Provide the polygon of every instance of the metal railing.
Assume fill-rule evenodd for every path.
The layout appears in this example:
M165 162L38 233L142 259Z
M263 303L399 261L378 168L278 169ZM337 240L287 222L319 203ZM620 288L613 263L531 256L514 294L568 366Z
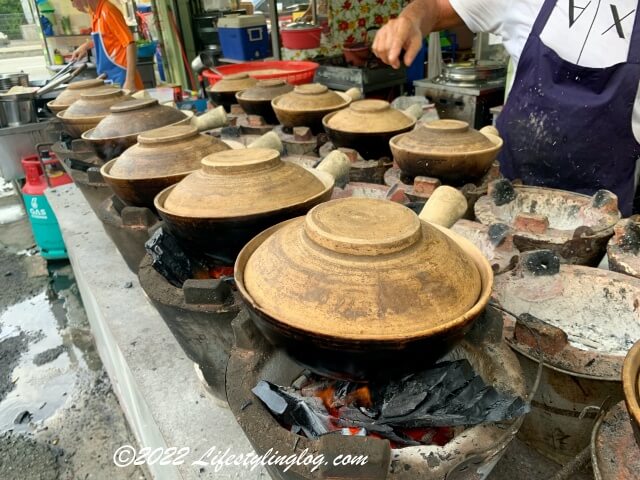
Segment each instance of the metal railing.
M27 23L25 18L23 14L20 13L16 14L0 14L0 32L1 32L7 35L9 39L21 39L22 37L20 26Z

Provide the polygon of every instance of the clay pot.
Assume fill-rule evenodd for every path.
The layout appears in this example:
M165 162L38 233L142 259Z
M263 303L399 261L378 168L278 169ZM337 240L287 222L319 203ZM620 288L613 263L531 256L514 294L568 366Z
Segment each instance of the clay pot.
M69 108L60 112L55 116L60 119L68 133L75 138L79 138L84 132L97 126L98 123L110 113L110 106L132 98L120 90L107 88L92 90L82 94L80 98L73 103Z
M286 127L307 126L315 133L320 133L322 129L322 118L329 113L347 107L351 102L352 98L345 93L332 91L322 84L306 84L295 86L293 91L274 98L270 103L279 122Z
M138 143L128 149L119 156L102 166L101 173L105 181L119 198L129 205L153 209L153 198L162 190L178 182L190 173L199 169L201 160L208 155L230 149L225 143L211 136L198 133L195 127L188 125L165 127L143 133L138 136Z
M47 103L47 107L51 110L52 113L56 114L70 107L75 101L80 99L82 94L101 89L109 89L118 90L118 88L105 85L104 80L92 79L90 80L85 80L72 83L54 99Z
M247 148L220 152L206 157L201 162L201 169L190 174L177 184L167 188L157 195L154 202L156 208L169 230L188 246L227 259L234 259L244 244L261 231L283 220L305 214L310 208L330 198L334 183L333 177L325 172L309 170L292 163L282 161L277 150Z
M239 74L224 76L223 78L207 89L208 94L210 98L215 104L223 106L228 113L231 109L231 105L236 103L236 93L245 90L254 86L257 82L256 78L251 77L246 73L239 73Z
M294 87L283 80L279 79L266 80L258 81L256 85L245 90L235 94L236 100L247 114L258 115L262 116L268 124L277 124L278 121L270 102L276 97L292 91Z
M361 100L350 103L349 107L326 115L322 121L325 130L336 147L345 147L355 149L366 159L377 159L391 156L389 145L389 140L396 135L410 131L415 126L416 120L399 110L392 108L388 102L381 100Z
M625 399L625 403L630 416L635 437L640 448L640 342L638 340L628 353L623 364L622 375L622 381Z
M182 111L172 107L160 105L156 99L138 99L122 102L110 107L110 114L100 121L96 127L83 133L81 137L92 145L100 159L107 161L118 156L128 148L136 143L138 134L164 126L188 124L191 120L191 116Z
M394 159L403 172L410 176L427 176L434 177L446 182L461 183L476 180L482 176L491 166L502 146L502 139L490 133L479 132L469 127L468 123L457 120L436 120L418 128L412 132L399 135L391 139L389 143Z
M291 356L313 371L338 378L369 380L395 372L421 368L440 357L462 337L488 302L493 278L491 267L476 247L452 232L420 220L412 210L394 202L362 198L345 198L318 205L304 217L282 223L256 237L242 251L235 265L236 283L257 325L271 342L286 349Z

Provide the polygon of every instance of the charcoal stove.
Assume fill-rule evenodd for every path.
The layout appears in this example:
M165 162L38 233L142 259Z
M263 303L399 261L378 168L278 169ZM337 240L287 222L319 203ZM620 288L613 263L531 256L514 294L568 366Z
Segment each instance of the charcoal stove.
M614 235L609 241L607 248L607 253L610 270L615 271L640 278L640 239L640 225L637 218L624 219L617 223L614 229Z
M515 186L505 179L493 181L489 186L487 194L477 201L474 208L476 217L483 224L505 223L514 229L514 244L521 252L540 249L552 249L565 263L596 266L604 255L607 242L614 232L614 226L621 216L617 204L617 197L609 191L600 190L591 197L576 193L548 188L527 186Z
M266 467L273 479L333 478L402 479L477 479L486 478L523 422L521 417L498 424L487 424L465 429L443 446L428 445L392 448L389 441L367 436L324 435L315 440L300 436L283 427L251 391L262 379L280 385L291 385L303 372L303 368L290 359L282 350L275 349L267 343L250 321L240 317L233 322L236 340L227 369L226 384L230 407L258 455L277 450L279 455L322 454L328 462L312 473L310 466L294 465L287 471L274 465ZM501 315L492 309L476 322L476 327L451 354L451 358L466 358L483 378L498 389L521 396L525 395L522 373L514 355L502 339ZM368 456L368 462L365 466L333 467L331 459L339 455Z
M522 253L519 264L513 271L495 277L493 296L496 304L518 317L516 322L505 322L505 337L520 359L528 384L532 382L537 370L541 350L544 355L545 366L540 388L532 403L532 411L525 420L518 436L527 444L549 458L563 464L571 460L589 444L595 416L592 412L580 417L586 407L601 406L608 397L615 402L622 400L621 371L626 352L640 336L640 281L636 278L605 270L576 265L561 264L558 256L554 252L547 250Z
M351 162L351 167L349 173L349 181L353 182L374 183L384 185L385 174L393 165L391 158L383 156L377 159L364 159L355 149L340 147L336 149L346 154ZM320 147L319 154L323 158L337 148L329 141Z
M322 145L328 141L327 134L322 134L314 135L310 128L306 127L297 127L291 128L279 125L272 130L280 137L286 153L290 155L314 155Z
M406 82L406 71L404 67L394 69L384 64L377 59L372 59L363 67L348 66L343 54L318 60L321 64L316 71L314 78L314 82L323 84L331 89L345 91L351 88L357 88L365 94L393 88L399 88L401 93Z
M127 206L116 195L112 195L96 207L96 215L103 224L104 229L116 246L131 271L136 273L141 261L145 254L144 244L149 239L150 231L161 221L156 213L147 208Z
M413 201L424 201L428 200L437 187L443 184L442 180L432 177L420 176L412 177L407 175L394 163L393 167L385 171L384 178L384 183L391 187L397 185L397 188L402 189L409 198ZM470 183L463 185L449 185L459 189L464 194L468 204L468 210L464 217L468 219L475 219L473 210L476 201L486 193L489 184L496 179L501 177L499 170L499 164L495 161L492 166L483 177L479 179L474 183Z
M622 480L638 478L640 470L640 448L634 436L629 415L625 407L624 402L620 402L611 408L594 430L592 438L591 447L592 466L598 480Z
M230 113L227 117L228 119L232 119L233 125L239 128L243 135L262 135L273 130L277 125L268 123L263 116L247 114L239 104L232 104Z
M108 185L104 182L100 173L100 169L104 163L95 155L94 150L87 143L80 139L75 139L71 143L63 142L56 142L51 149L62 161L63 166L88 202L94 212L96 212L99 205L109 197L113 193Z
M518 261L519 257L519 252L515 247L513 243L513 236L511 230L507 225L501 224L494 224L490 226L486 226L477 222L461 219L454 224L451 229L469 240L477 247L490 262L495 275L501 274L514 268Z
M225 373L233 340L231 321L238 315L247 316L241 312L241 306L237 295L223 279L189 279L180 287L175 286L153 268L151 256L146 254L140 264L138 274L141 285L145 293L164 320L189 359L194 362L200 378L213 396L226 403L225 382Z

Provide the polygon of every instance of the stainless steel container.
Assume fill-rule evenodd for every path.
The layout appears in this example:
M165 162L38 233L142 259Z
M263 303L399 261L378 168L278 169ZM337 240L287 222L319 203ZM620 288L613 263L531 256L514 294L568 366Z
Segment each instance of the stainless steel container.
M35 106L35 97L33 93L22 93L18 94L6 94L0 95L0 108L3 112L8 126L13 127L37 122L37 116Z
M10 89L11 87L18 86L29 87L29 79L28 74L24 73L8 73L6 74L0 74L0 90L5 91Z

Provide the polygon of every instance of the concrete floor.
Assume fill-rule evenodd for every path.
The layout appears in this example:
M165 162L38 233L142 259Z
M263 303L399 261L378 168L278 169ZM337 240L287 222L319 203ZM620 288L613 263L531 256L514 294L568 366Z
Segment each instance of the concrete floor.
M111 458L116 448L124 444L136 445L96 350L70 264L65 261L47 264L39 255L32 255L33 239L26 216L15 221L15 211L6 216L7 211L19 205L17 196L0 195L0 326L0 480L104 479L144 479L146 474L138 467L116 468Z

